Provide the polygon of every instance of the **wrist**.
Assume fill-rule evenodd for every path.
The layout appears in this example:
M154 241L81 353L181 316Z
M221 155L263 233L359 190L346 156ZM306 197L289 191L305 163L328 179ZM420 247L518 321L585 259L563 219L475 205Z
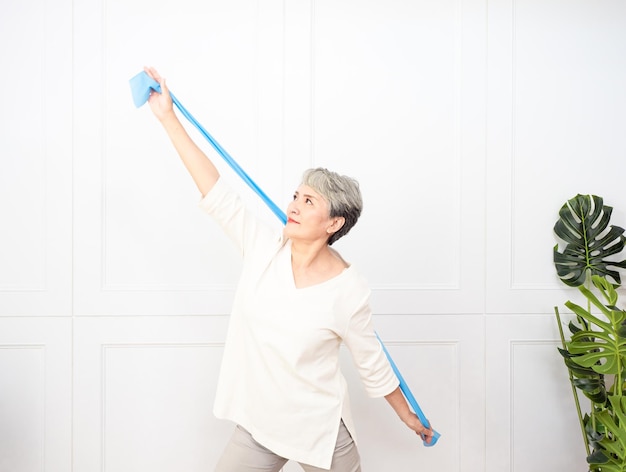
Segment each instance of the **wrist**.
M398 415L401 421L407 425L409 425L412 423L414 415L413 415L412 411L408 409L399 413Z
M169 109L169 110L164 111L158 115L158 118L161 123L165 126L169 124L174 124L178 122L178 119L173 109Z

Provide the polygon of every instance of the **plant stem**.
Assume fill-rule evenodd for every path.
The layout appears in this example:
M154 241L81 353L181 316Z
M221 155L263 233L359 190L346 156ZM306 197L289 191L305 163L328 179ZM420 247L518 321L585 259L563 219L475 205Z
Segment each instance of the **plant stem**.
M593 276L588 263L587 264L586 274L585 281L585 285L588 290L591 291L593 286L592 281L592 276ZM592 401L591 406L591 410L590 414L592 425L593 430L596 431L597 427L596 422L596 409L595 405ZM591 314L591 300L587 297L587 311ZM585 329L590 329L588 324L586 320L582 320ZM587 256L588 252L587 240L585 243L586 251ZM580 320L583 318L579 317L577 318ZM589 449L587 445L587 450L589 453ZM585 439L586 444L587 443L587 439ZM584 437L586 438L586 433Z
M622 396L623 389L622 386L622 359L621 355L617 355L617 371L616 378L614 384L615 384L614 393L615 396ZM611 319L612 323L614 327L616 333L619 327L615 325L614 319ZM619 338L615 340L619 350Z
M591 453L583 419L578 395L577 390L574 384L573 380L573 375L570 369L568 368L569 379L573 394L575 402L576 408L586 450L588 457ZM563 349L566 350L566 344L562 327L560 315L557 307L555 305L554 309L556 317ZM592 408L593 411L593 405Z

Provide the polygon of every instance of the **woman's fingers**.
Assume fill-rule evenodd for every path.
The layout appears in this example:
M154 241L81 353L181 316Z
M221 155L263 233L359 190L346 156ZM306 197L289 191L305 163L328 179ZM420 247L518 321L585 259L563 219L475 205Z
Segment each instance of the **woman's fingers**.
M428 444L429 443L431 442L434 435L432 428L427 428L429 429L424 428L421 432L417 433L421 437L424 442L425 440Z
M144 71L153 79L160 83L162 79L154 67L150 67L144 66Z

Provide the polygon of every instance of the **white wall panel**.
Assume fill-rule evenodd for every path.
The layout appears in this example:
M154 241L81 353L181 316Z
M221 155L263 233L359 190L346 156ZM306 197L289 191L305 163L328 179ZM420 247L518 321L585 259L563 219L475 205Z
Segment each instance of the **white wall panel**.
M557 243L552 231L562 204L579 193L603 195L606 204L616 207L612 222L622 227L626 225L626 204L621 187L626 146L616 128L623 129L626 122L622 111L626 105L626 96L615 83L626 79L625 40L626 13L623 2L609 1L596 4L556 0L547 2L503 0L489 3L489 24L488 191L487 200L488 222L488 313L549 313L554 304L569 296L558 281L552 260L552 247Z
M71 320L67 318L24 318L6 317L0 320L0 470L15 472L62 472L71 469Z
M44 429L45 419L44 394L45 390L44 367L44 357L45 347L41 345L18 345L0 345L0 370L3 374L2 417L3 426L0 437L2 445L0 464L3 470L44 470L44 460L45 454L44 441L45 433Z
M214 444L217 431L225 431L227 425L217 425L212 413L212 397L222 349L220 344L140 344L133 345L111 345L103 347L103 460L107 470L128 471L144 470L165 471L180 469L193 471L211 470L219 451Z
M0 61L3 73L0 78L0 87L3 91L3 102L0 112L1 171L0 178L0 315L68 315L71 308L71 124L71 1L52 2L41 0L3 3L0 19Z
M211 414L227 319L223 317L180 317L85 317L75 321L74 432L74 469L82 471L121 471L144 470L167 471L177 468L198 472L209 470L214 466L232 430L232 425L218 420Z
M486 368L487 472L499 472L505 470L513 472L524 472L542 469L577 472L587 471L585 449L566 368L557 349L560 344L558 329L554 316L526 315L522 316L487 316L486 321L486 353L488 362Z

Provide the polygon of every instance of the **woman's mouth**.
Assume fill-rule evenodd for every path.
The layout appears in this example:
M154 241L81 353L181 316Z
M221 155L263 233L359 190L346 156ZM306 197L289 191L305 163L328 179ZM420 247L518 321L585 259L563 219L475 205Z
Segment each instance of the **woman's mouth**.
M292 223L299 224L298 222L290 218L289 217L287 223Z

